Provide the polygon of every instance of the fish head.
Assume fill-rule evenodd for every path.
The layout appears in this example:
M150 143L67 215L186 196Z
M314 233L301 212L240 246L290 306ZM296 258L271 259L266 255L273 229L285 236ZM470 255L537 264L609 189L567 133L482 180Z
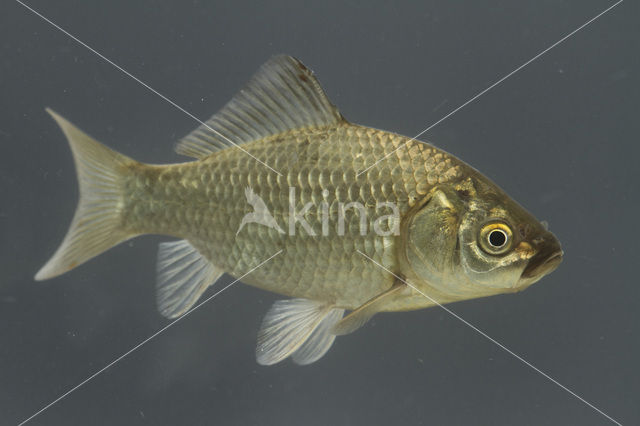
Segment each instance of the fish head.
M537 219L485 177L478 174L455 184L435 187L421 205L416 207L403 225L405 258L411 271L409 275L442 293L459 300L522 290L556 269L562 260L563 253L558 239L547 229L547 225Z

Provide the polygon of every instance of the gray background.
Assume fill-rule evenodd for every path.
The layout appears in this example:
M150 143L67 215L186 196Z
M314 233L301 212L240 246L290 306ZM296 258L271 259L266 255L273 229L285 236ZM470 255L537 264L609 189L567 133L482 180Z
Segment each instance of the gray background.
M607 14L423 136L478 168L549 225L562 242L567 258L557 271L523 293L457 303L450 308L624 424L640 424L638 236L639 33L637 5L627 0ZM77 192L73 162L63 135L43 110L48 105L106 144L141 161L164 163L184 160L171 151L175 141L195 127L197 123L18 4L8 0L0 6L0 271L0 424L16 424L167 324L154 305L154 263L159 237L144 237L120 246L64 276L40 284L31 277L59 244L75 209ZM421 2L421 6L383 2L237 3L167 1L101 2L31 0L30 5L197 116L207 119L239 89L262 62L275 53L292 53L316 71L330 97L351 121L412 136L613 3L608 1L553 1ZM355 334L339 338L324 360L304 368L285 362L267 369L254 361L255 336L262 316L277 296L237 284L33 420L31 425L183 424L260 425L481 424L608 424L605 418L440 309L380 315Z

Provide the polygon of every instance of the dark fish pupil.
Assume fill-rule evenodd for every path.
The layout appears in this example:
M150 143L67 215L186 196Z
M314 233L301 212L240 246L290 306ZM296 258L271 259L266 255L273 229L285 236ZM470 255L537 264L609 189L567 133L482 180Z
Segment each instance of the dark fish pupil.
M490 232L489 237L489 242L492 246L497 247L502 247L506 242L507 237L505 233L503 231L495 230Z

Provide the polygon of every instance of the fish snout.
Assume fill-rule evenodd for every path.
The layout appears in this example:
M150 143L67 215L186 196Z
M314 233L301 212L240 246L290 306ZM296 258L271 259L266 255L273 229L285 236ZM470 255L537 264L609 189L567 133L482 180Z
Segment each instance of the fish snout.
M523 279L539 278L550 273L557 268L562 261L564 253L561 248L561 244L558 240L552 233L547 231L542 235L533 239L531 242L536 253L529 261L522 274Z

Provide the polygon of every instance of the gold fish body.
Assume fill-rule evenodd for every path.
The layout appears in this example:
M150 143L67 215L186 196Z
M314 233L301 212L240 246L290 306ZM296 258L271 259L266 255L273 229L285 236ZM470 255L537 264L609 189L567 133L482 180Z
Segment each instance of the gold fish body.
M283 253L250 275L243 281L257 287L285 295L329 302L346 309L354 309L392 286L395 279L381 268L371 268L371 260L357 254L358 249L390 269L397 267L397 248L399 236L381 236L369 231L382 212L375 206L381 202L394 202L402 216L437 183L444 183L463 176L464 165L453 157L431 146L388 132L345 123L333 128L308 131L292 131L243 146L248 152L280 170L282 177L265 167L257 167L253 158L236 149L223 150L197 162L164 166L146 166L137 164L128 176L124 222L134 234L166 234L189 240L203 255L218 267L234 276L240 276L255 264L255 259L265 259L280 249ZM295 237L253 223L236 235L241 219L250 209L243 191L249 186L265 201L277 222L289 231L289 188L295 188L295 210L310 202L315 208L302 216L316 235L310 235L296 223ZM359 201L367 210L365 235L360 234L360 217L351 209L345 217L344 235L338 236L338 203L346 204ZM378 167L358 176L357 172L405 144L409 144ZM322 236L322 203L327 205L330 227L327 235ZM415 298L416 305L405 309L418 308L430 304L428 298Z
M328 100L312 73L294 58L283 56L268 61L250 82L224 109L181 141L177 152L196 157L196 161L169 165L145 165L106 148L51 111L70 142L78 170L80 201L71 228L55 255L35 277L40 280L59 275L120 242L141 234L164 234L182 239L161 245L158 257L158 306L164 316L175 317L185 313L224 272L256 287L295 298L277 302L266 315L258 339L257 360L263 364L272 364L290 356L301 365L316 361L329 349L336 335L351 333L379 311L401 311L523 289L556 268L563 257L558 241L546 228L482 174L455 157L431 145L396 134L349 123ZM353 311L343 318L344 309Z

